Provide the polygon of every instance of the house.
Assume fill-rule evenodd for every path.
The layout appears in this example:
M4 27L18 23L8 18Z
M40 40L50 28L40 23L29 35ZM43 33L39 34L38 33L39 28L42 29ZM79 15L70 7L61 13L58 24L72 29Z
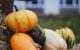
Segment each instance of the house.
M45 14L51 14L55 15L64 14L73 14L71 13L76 14L74 13L79 14L80 12L80 0L15 0L14 3L19 9L30 9L34 11L39 12Z

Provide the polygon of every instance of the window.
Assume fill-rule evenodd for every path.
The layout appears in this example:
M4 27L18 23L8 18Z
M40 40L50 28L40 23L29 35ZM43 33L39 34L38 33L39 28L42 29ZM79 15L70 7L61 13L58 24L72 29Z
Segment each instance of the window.
M76 4L80 3L79 2L79 0L76 0Z
M34 4L37 4L38 2L38 0L32 0L33 5Z
M60 0L60 4L63 4L63 0Z
M66 0L66 4L73 4L73 0Z

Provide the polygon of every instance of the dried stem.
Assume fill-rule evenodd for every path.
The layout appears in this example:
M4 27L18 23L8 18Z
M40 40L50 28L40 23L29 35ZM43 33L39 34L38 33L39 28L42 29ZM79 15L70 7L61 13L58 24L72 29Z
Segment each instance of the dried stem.
M40 26L41 25L37 25L37 26L41 32L41 35L44 36L45 36L45 32L43 30Z

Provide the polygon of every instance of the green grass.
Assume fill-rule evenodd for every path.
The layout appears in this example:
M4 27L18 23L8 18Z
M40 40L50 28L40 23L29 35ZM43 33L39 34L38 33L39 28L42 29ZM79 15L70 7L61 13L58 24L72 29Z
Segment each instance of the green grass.
M39 18L39 23L41 26L41 27L55 30L59 28L68 27L73 30L74 33L76 38L76 42L80 42L80 19L75 17L68 17L56 18L49 17L47 18Z

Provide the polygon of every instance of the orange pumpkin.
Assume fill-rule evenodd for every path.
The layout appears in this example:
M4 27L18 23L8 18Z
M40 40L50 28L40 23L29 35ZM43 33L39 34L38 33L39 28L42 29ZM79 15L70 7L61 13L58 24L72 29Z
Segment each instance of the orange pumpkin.
M35 43L29 35L22 33L16 33L18 34L14 34L11 39L10 43L11 45L11 49L14 50L39 50L39 48L36 48L34 44L35 44Z
M10 13L7 17L6 15L5 21L5 25L10 29L15 32L24 32L28 31L32 29L37 25L38 21L37 15L33 12L29 10L20 10L20 11L13 13L15 12Z

